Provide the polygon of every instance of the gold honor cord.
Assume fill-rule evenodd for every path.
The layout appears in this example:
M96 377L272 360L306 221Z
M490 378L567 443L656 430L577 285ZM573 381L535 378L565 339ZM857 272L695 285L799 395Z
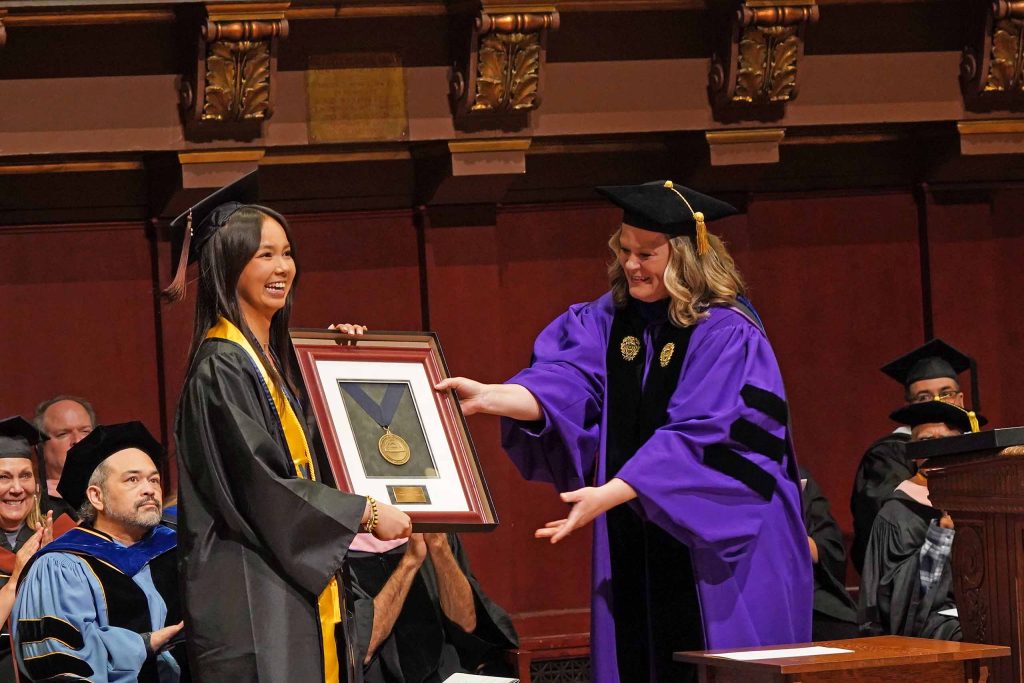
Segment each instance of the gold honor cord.
M310 480L317 480L303 429L290 403L282 390L275 386L255 351L243 334L228 320L221 317L217 324L208 331L206 338L220 338L236 343L245 351L259 371L270 392L275 409L281 422L290 456L299 478L305 478L304 473L308 472ZM336 625L341 623L340 593L336 577L332 577L324 590L318 597L318 609L321 631L325 683L340 683L340 671L335 634Z

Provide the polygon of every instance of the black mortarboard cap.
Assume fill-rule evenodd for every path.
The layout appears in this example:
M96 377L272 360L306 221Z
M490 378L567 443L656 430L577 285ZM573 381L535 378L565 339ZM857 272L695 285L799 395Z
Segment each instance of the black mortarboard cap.
M32 458L32 447L47 439L46 435L41 432L30 422L19 415L0 420L0 458Z
M165 297L178 300L183 294L187 266L197 260L203 246L228 220L239 208L256 203L259 193L257 171L253 171L211 194L175 218L170 224L172 247L172 265L176 264L175 278L165 292Z
M164 455L163 448L140 421L109 425L98 425L87 436L70 448L57 489L63 499L76 509L80 507L85 499L89 480L96 469L105 459L118 452L131 448L136 448L148 454L159 469Z
M968 411L953 404L937 399L906 405L892 412L890 418L899 423L914 427L922 424L943 423L959 429L963 433L977 432L981 426L987 424L987 420L973 411Z
M624 210L623 222L634 227L675 236L686 236L695 239L698 253L702 255L708 250L706 223L738 213L737 209L729 204L680 185L675 184L671 181L654 181L638 185L596 187L597 191Z
M882 372L899 382L907 389L912 383L923 380L948 377L955 380L961 372L971 370L971 405L974 410L980 410L980 399L978 391L976 360L937 338L933 338L925 344L895 359L881 368Z

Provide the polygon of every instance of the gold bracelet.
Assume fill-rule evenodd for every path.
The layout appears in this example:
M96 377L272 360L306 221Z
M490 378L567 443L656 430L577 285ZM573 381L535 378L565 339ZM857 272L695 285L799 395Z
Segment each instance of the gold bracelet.
M368 521L365 525L365 529L366 533L372 533L379 521L379 511L377 502L372 496L365 496L370 506L370 517Z

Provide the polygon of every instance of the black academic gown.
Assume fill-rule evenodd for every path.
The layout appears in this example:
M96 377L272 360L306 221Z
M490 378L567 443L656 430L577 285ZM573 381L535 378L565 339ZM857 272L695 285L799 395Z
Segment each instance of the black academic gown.
M863 635L897 635L958 641L962 639L959 618L938 613L956 606L951 592L952 572L948 558L941 579L922 595L920 590L919 557L930 521L942 517L939 510L917 502L901 491L896 491L885 503L875 520L866 552L860 588L858 612Z
M800 467L800 477L806 481L802 494L802 516L808 536L814 540L818 551L818 562L814 567L814 608L812 620L812 637L814 641L831 640L858 637L858 633L855 604L845 588L846 558L842 532L830 512L828 500L808 471Z
M317 596L341 572L348 546L356 534L365 505L364 497L346 494L317 480L298 478L281 429L279 417L249 356L235 342L208 338L198 350L184 388L175 427L179 477L179 509L178 526L185 619L193 679L207 683L252 681L312 683L325 680ZM346 679L345 618L337 636L341 681ZM317 442L306 434L311 450Z
M456 672L475 672L479 667L501 665L502 650L518 647L518 637L508 614L486 596L470 570L467 557L457 536L449 533L448 538L456 561L472 587L476 609L477 628L468 634L442 613L435 570L428 555L415 578L391 633L380 646L364 670L364 683L440 683ZM357 638L355 650L361 662L368 651L374 616L374 598L381 590L405 554L407 545L380 554L354 551L349 554L350 581L348 588L355 614ZM486 667L488 673L503 673Z
M874 520L883 504L901 482L916 474L916 465L906 456L906 445L910 439L909 433L898 431L889 434L875 442L865 452L857 469L850 503L854 535L851 555L855 568L860 572L864 562L864 556Z

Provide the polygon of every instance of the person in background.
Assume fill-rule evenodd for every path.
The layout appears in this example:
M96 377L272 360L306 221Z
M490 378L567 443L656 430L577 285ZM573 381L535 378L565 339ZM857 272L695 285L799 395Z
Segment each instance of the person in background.
M927 472L921 469L922 461L917 461L914 475L898 485L876 516L866 550L860 586L858 615L863 635L898 635L946 640L961 640L961 631L953 596L950 554L955 532L953 521L948 514L932 506L929 496ZM891 418L912 428L911 441L942 438L978 431L984 419L955 405L937 399L908 405L893 412Z
M814 570L814 608L812 626L812 637L814 641L832 640L857 637L859 633L855 604L845 588L846 570L846 555L842 532L830 511L829 503L817 483L806 469L801 466L800 471L802 490L802 511Z
M518 646L518 637L507 612L487 597L471 572L465 552L456 534L413 534L409 541L381 542L366 534L359 534L349 550L350 583L347 588L351 596L356 622L356 652L363 662L364 683L440 683L455 673L510 674L504 661L504 651Z
M181 631L176 554L176 533L160 524L162 502L159 467L164 451L141 422L99 426L70 449L57 489L65 501L78 507L81 524L41 549L26 566L19 589L13 616L14 647L23 680L88 680L112 683L178 683L181 671L174 657L167 651L173 637Z
M850 504L854 535L851 556L858 573L862 568L864 555L874 519L883 503L900 483L913 475L916 469L913 462L906 456L906 444L910 439L910 428L902 426L872 444L864 454L857 468ZM881 371L904 386L906 404L932 400L936 397L960 407L964 407L964 396L957 379L960 373L971 369L972 403L975 410L980 410L975 360L940 339L932 339L927 343L894 360L883 367Z
M11 649L8 619L14 605L17 583L25 565L35 552L52 540L54 532L51 512L44 515L40 510L38 494L41 484L36 468L35 447L44 437L30 422L16 415L0 421L0 532L0 624L4 625L0 640L0 683L13 683L16 679ZM62 520L69 528L75 524L63 515Z
M42 449L42 465L40 474L47 486L39 493L43 511L53 510L55 517L65 514L77 521L77 511L62 499L57 489L68 451L74 445L92 431L96 424L96 414L90 403L85 399L68 395L59 395L39 403L35 411L34 421L36 428L46 436Z

